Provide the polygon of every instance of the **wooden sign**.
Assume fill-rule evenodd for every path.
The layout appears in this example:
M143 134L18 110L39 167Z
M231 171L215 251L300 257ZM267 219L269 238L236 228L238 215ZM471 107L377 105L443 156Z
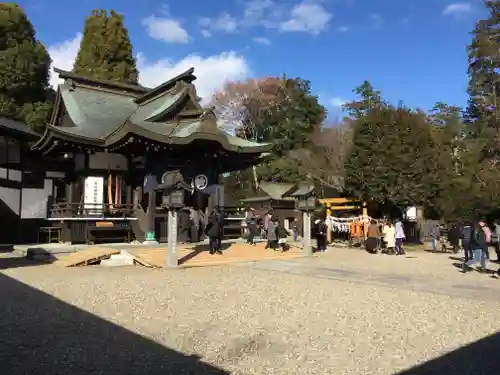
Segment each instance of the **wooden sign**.
M113 222L107 221L104 221L100 222L96 222L96 227L113 227Z

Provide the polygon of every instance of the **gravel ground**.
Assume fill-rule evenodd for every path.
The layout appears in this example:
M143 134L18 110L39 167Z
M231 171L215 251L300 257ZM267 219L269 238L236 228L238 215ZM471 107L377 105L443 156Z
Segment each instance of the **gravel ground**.
M139 267L108 268L92 267L62 269L52 265L25 267L15 262L16 268L8 268L0 272L0 293L3 310L0 320L0 368L9 368L12 375L31 373L46 374L225 374L404 374L412 375L435 374L500 374L499 364L493 362L500 351L500 344L495 342L457 352L430 367L404 372L403 370L450 352L464 345L498 332L500 325L498 300L469 298L423 292L344 280L340 281L241 266L211 267L169 271L154 271ZM487 285L493 293L500 292L500 282L483 275L458 273L447 256L421 253L414 258L371 256L363 252L341 250L322 255L319 259L305 260L297 263L320 267L332 266L373 272L403 274L441 284L458 280ZM482 358L482 370L467 368L475 356ZM149 339L133 335L119 326ZM53 299L35 289L57 298Z

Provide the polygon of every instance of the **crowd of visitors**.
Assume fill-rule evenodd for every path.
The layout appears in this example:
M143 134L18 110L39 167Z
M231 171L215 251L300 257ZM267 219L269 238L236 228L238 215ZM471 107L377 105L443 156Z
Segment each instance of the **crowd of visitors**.
M444 236L443 226L437 224L431 228L430 233L432 249L437 251L447 242L451 247L453 252L457 253L462 249L464 253L463 272L468 272L478 265L477 270L481 271L486 270L487 261L490 261L489 248L493 244L496 254L496 262L500 263L500 221L494 223L492 231L484 220L475 223L465 222L460 225L454 223ZM261 217L255 213L254 209L250 208L247 212L243 227L247 243L254 245L257 237L267 240L266 248L283 251L287 250L287 238L292 234L284 224L271 210ZM366 229L366 235L364 243L367 251L374 254L381 253L400 256L405 254L403 246L406 236L402 220L379 220L371 219ZM316 251L327 252L327 233L329 229L325 221L321 219L315 219L311 234L316 238ZM297 228L293 226L292 230L295 241L297 238ZM496 272L500 278L500 269Z
M499 241L500 235L500 222L496 221L493 225L493 232L484 220L480 220L474 223L466 222L459 230L459 242L464 252L464 261L462 267L464 273L473 270L475 266L478 272L487 272L487 261L499 263L500 259L500 245ZM489 251L490 245L494 247L496 255L496 260L491 260ZM496 272L497 278L500 274L500 268Z
M379 221L371 218L367 231L367 237L365 243L366 250L371 253L377 254L375 253L383 252L392 255L405 255L405 252L403 248L403 243L406 238L402 222L398 219L394 225L391 220Z
M246 238L246 242L251 245L255 245L255 239L259 237L267 240L266 249L271 249L275 251L279 250L284 251L288 250L287 240L291 233L288 229L286 229L283 222L270 210L262 217L256 213L253 208L248 208L245 219L242 224L244 229L244 235Z

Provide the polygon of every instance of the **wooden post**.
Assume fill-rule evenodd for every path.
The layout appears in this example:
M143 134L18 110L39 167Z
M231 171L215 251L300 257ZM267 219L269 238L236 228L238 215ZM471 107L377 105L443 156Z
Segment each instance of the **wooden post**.
M136 210L138 209L140 204L142 200L142 194L143 196L142 187L140 186L138 186L134 189L133 194L133 199L132 203L133 205L133 209Z
M67 209L66 211L63 216L70 217L72 216L73 209L74 193L74 182L72 181L66 184L66 192L65 197L66 195Z

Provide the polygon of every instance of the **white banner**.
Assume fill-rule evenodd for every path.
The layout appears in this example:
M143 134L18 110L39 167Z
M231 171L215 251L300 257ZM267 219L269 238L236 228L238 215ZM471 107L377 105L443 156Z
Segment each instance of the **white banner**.
M104 177L88 177L85 179L84 196L84 208L86 212L90 215L94 215L99 214L102 210L102 206L104 202Z

